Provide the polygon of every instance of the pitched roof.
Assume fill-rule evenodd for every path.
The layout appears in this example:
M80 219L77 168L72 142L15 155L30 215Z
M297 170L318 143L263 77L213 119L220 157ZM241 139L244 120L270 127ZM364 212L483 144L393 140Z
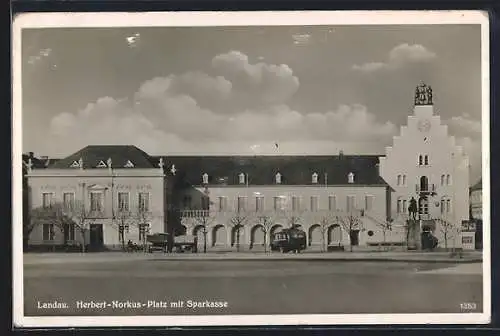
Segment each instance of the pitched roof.
M193 185L202 185L202 174L207 173L209 184L240 185L239 174L248 174L248 185L276 185L275 175L279 172L281 176L281 185L313 185L312 174L317 173L317 185L337 185L348 184L348 175L351 171L354 175L354 185L388 185L380 176L378 170L379 156L371 156L367 155L353 156L344 155L340 156L162 156L165 164L166 174L170 173L171 166L175 164L176 177ZM156 156L154 160L158 161L160 157Z
M477 183L470 188L470 191L482 190L482 177Z
M83 160L83 168L87 169L92 168L97 168L104 163L105 167L108 159L111 158L112 162L112 167L117 168L126 168L128 161L129 161L134 165L127 169L136 168L157 168L158 166L153 163L149 155L135 146L125 145L92 145L84 148L73 154L50 165L50 168L67 169L75 169L71 167L81 159Z

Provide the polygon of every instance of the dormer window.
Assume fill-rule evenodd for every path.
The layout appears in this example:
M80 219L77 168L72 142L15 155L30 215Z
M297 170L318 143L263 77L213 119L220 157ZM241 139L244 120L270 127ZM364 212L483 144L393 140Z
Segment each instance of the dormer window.
M354 183L354 173L350 172L348 175L348 183Z
M79 162L77 161L73 161L73 163L69 166L72 168L79 168L80 166Z
M203 184L208 184L208 174L206 173L205 172L202 176L202 180Z
M244 173L240 173L239 176L239 183L241 184L245 184L245 175Z
M276 185L277 184L281 184L281 179L282 175L278 172L275 176Z
M126 168L133 168L134 166L134 164L129 160L127 160L126 164L123 166Z
M97 168L104 168L108 166L101 160L97 166Z
M312 174L312 182L313 184L317 184L318 182L318 175L316 172Z

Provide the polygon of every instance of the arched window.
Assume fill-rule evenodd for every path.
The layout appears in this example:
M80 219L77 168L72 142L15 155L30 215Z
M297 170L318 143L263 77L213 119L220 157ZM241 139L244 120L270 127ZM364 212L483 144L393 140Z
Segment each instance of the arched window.
M445 176L443 173L441 176L441 186L444 186L445 184Z
M449 213L451 212L451 201L452 200L448 199L446 201L446 212Z
M403 200L402 203L402 212L405 213L407 212L407 200Z
M448 174L446 177L446 183L447 185L451 185L451 176Z
M397 184L398 186L401 185L401 175L398 175L397 178Z
M420 179L420 190L423 191L428 191L428 178L426 176L422 176Z
M425 155L424 159L424 163L426 166L429 165L429 159L428 155Z
M444 214L445 212L445 206L446 202L444 196L441 200L440 207L441 214Z
M402 178L402 185L406 186L406 175L403 175Z
M419 164L420 166L423 165L423 156L421 155L419 155Z

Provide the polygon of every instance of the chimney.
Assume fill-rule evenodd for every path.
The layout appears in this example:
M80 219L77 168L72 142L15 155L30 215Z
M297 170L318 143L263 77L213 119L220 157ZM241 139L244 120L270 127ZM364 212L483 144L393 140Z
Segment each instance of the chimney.
M34 158L34 152L29 152L28 155L29 153L29 158L32 159Z

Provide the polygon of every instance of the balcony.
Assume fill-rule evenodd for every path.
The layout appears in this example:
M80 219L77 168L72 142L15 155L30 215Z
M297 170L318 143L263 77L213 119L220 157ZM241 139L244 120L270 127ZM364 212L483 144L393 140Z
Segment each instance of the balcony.
M210 211L208 210L181 210L180 213L181 218L194 218L207 217L210 215Z
M435 193L436 191L436 185L434 184L424 185L416 184L415 187L416 193L423 194L421 193L426 194Z

